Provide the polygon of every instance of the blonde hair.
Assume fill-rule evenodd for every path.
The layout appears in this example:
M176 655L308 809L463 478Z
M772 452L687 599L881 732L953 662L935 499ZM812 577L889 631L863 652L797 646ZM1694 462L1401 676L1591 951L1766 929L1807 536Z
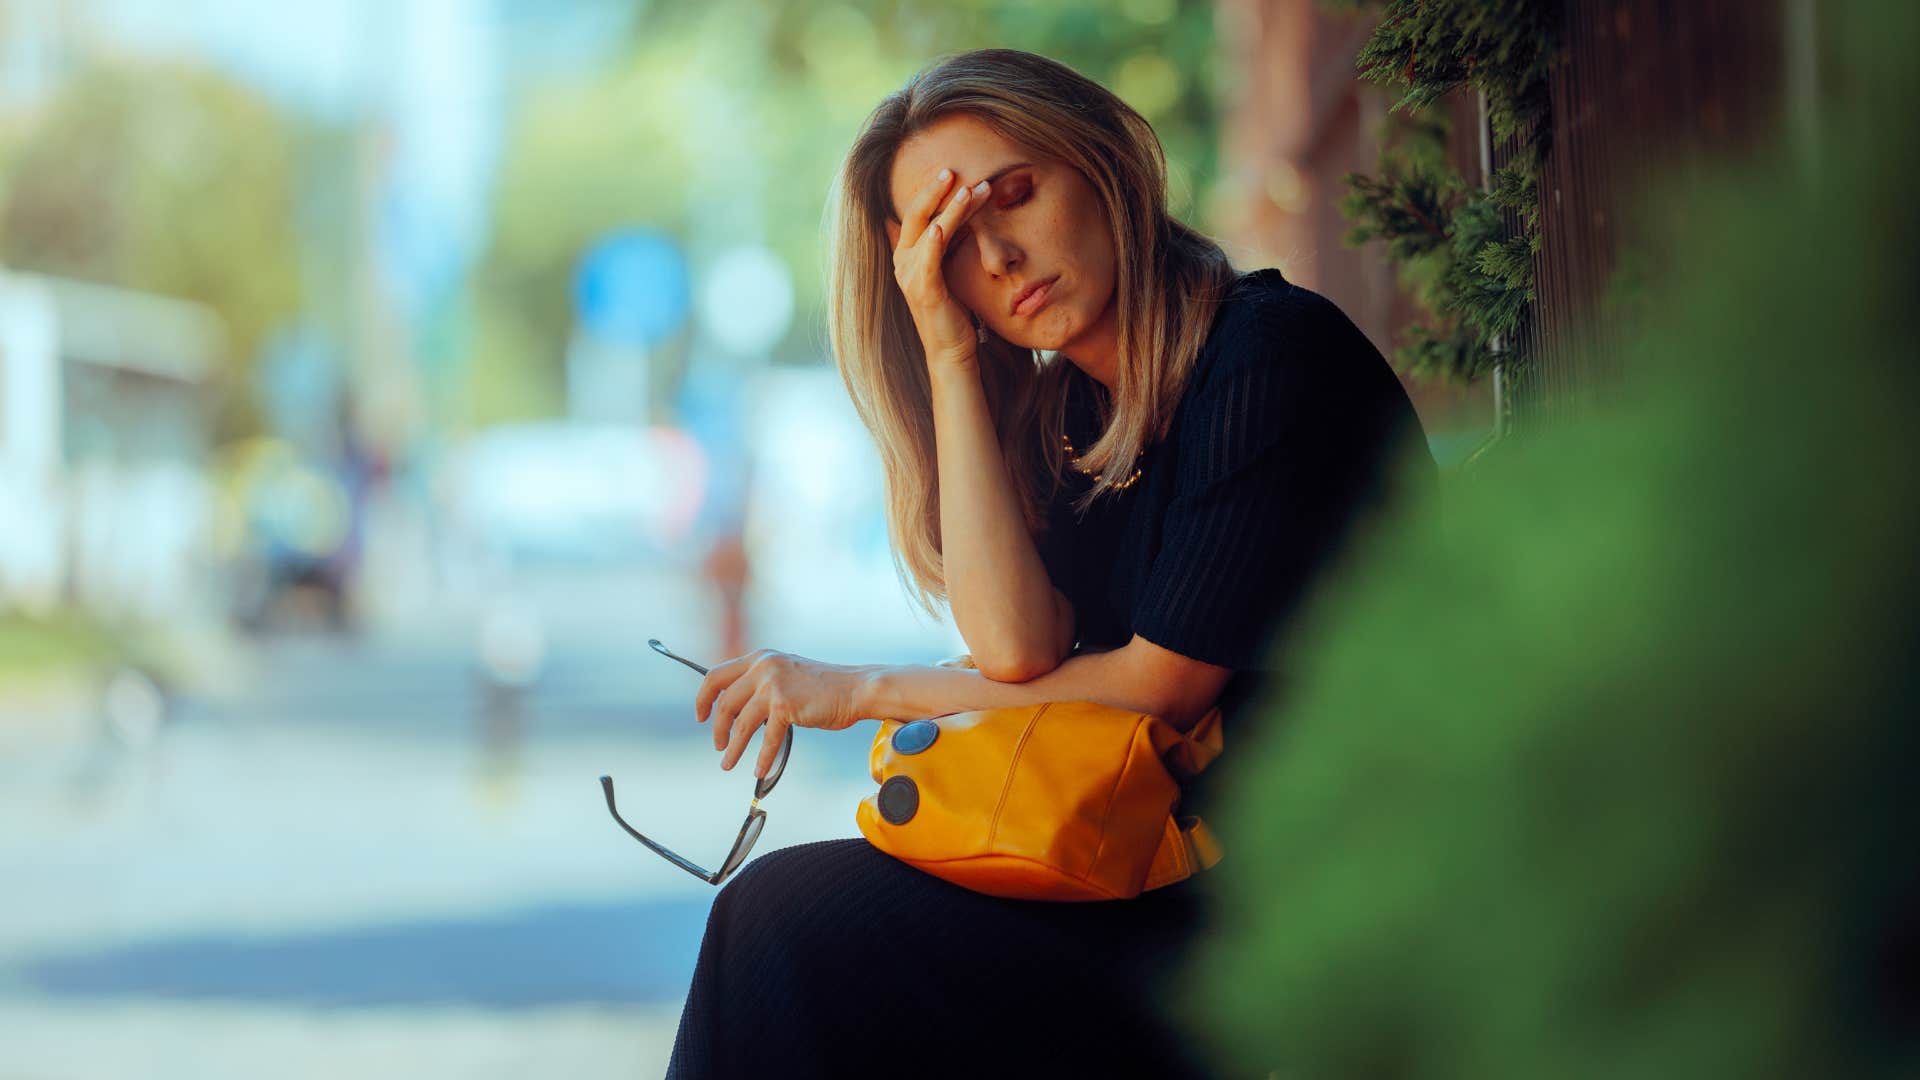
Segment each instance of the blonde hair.
M1074 508L1079 513L1123 481L1139 453L1164 435L1234 270L1219 245L1167 213L1165 151L1147 121L1107 89L1057 61L1017 50L987 49L951 56L921 71L875 107L842 163L827 210L828 333L835 360L857 412L876 440L883 467L887 521L897 570L909 591L931 615L948 599L941 555L937 461L929 377L917 329L895 278L885 224L892 214L890 183L894 154L907 139L946 116L967 113L1016 145L1069 164L1085 177L1105 211L1115 251L1118 361L1114 399L1103 408L1103 433L1091 446L1075 447L1083 469L1099 477ZM1062 481L1067 362L989 335L977 352L983 384L1005 462L1031 535L1046 528L1046 506Z

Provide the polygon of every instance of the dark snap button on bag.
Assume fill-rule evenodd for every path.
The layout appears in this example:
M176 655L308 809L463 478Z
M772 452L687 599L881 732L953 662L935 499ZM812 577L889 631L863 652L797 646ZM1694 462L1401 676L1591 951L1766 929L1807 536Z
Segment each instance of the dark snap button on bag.
M885 821L893 825L903 825L913 818L919 807L919 794L917 786L911 778L904 776L893 776L880 787L877 798L879 812Z

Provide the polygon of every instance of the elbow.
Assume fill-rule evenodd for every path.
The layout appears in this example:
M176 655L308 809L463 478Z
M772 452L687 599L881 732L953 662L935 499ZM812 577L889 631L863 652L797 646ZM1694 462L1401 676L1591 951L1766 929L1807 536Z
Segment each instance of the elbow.
M975 653L973 662L983 676L996 682L1019 683L1029 681L1053 670L1059 666L1059 661L1035 655L983 656Z
M1057 618L1056 632L1036 639L1032 624L991 636L995 646L973 651L972 656L975 667L986 677L996 682L1023 683L1050 673L1061 666L1072 653L1072 609L1068 606ZM1055 590L1056 612L1065 599Z

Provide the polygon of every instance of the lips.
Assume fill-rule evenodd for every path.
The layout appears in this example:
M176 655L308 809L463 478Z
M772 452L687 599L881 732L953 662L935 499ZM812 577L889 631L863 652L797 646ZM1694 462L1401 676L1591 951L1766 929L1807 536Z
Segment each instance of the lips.
M1058 279L1058 274L1053 277L1030 285L1016 294L1010 307L1010 314L1017 316L1030 315L1044 305L1050 295L1051 287Z

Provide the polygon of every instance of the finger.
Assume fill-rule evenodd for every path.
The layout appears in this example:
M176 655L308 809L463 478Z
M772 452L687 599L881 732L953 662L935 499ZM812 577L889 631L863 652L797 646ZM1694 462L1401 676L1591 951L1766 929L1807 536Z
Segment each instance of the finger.
M716 698L710 717L713 746L717 753L725 748L733 724L745 701L750 699L749 684L743 681L736 681Z
M782 745L789 736L791 723L777 718L770 712L768 721L761 738L761 748L757 758L754 775L762 780L771 772Z
M754 687L754 680L744 675L723 689L714 699L708 716L714 748L716 752L723 750L731 724L746 701L750 700Z
M722 770L730 770L744 754L754 732L764 724L769 716L770 697L764 686L743 707L733 723L729 742L721 763Z
M713 704L719 695L745 672L759 655L758 651L727 660L710 668L696 694L696 717L699 722L708 722Z
M986 203L984 196L990 184L984 180L971 188L963 188L950 200L930 225L926 235L937 235L936 247L944 250L947 240L956 234L960 226Z
M955 178L951 169L943 168L914 195L905 211L900 230L900 240L896 246L910 246L917 243L930 220L940 208L942 198L953 183Z

